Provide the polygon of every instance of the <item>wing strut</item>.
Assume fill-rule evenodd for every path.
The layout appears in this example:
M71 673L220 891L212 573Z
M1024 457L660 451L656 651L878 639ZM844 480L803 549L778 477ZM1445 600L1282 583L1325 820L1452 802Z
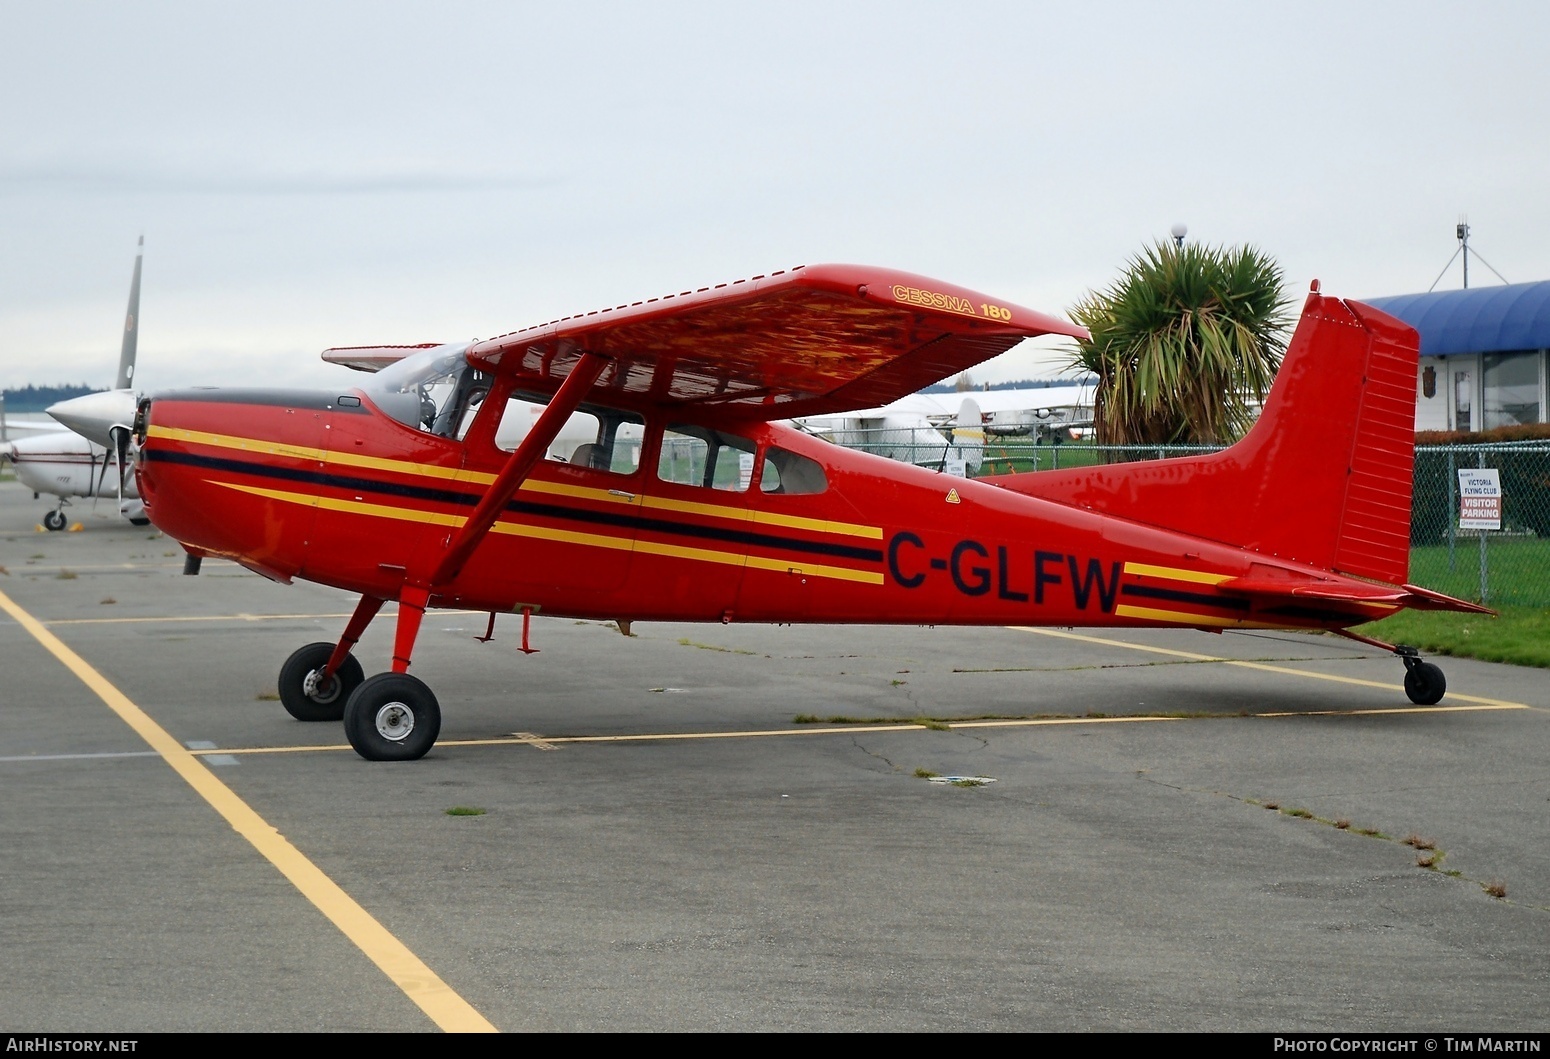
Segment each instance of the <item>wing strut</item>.
M408 582L401 588L395 636L392 669L399 674L407 671L418 630L435 587L448 583L456 577L530 473L608 363L609 357L586 350L522 442L519 444L463 526L453 535L443 556L427 579Z

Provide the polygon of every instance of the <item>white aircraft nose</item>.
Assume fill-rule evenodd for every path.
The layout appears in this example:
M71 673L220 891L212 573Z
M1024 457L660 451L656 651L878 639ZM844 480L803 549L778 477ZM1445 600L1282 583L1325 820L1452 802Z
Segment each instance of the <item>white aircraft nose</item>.
M136 409L136 395L131 390L113 390L89 394L59 402L46 409L47 413L69 429L106 448L112 448L111 427L128 427L132 425Z

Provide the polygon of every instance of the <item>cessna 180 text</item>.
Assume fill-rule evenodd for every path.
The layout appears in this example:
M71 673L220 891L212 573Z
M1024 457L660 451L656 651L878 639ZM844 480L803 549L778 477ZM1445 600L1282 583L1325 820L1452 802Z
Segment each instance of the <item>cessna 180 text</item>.
M1262 417L1244 440L1219 454L966 481L837 446L780 421L883 405L1041 334L1082 335L1071 323L931 279L868 267L823 264L570 317L473 344L329 351L328 360L382 369L358 388L323 391L205 390L161 393L139 406L137 476L150 518L195 557L224 556L282 582L299 577L359 593L360 601L337 641L303 645L280 668L282 703L300 720L342 720L350 743L367 759L417 759L433 745L442 723L436 696L408 670L425 609L440 606L523 614L523 648L531 613L595 619L699 621L1328 629L1399 653L1410 699L1434 704L1445 691L1442 672L1411 649L1380 643L1348 630L1401 608L1483 609L1407 583L1416 333L1361 304L1311 294ZM368 679L350 651L386 600L398 601L391 668ZM575 414L591 426L586 440L559 459L544 455Z

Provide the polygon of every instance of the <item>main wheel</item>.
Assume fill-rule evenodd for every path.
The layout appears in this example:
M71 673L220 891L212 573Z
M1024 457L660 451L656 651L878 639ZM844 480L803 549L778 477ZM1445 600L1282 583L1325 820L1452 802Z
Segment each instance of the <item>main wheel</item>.
M423 756L435 743L441 723L439 705L434 695L424 683L409 674L383 673L367 679L352 693L344 709L344 731L353 748L365 759L380 761L414 760Z
M338 721L343 717L345 706L351 694L364 680L362 667L353 655L348 655L335 673L325 681L321 674L336 645L328 642L318 642L304 646L293 653L282 666L278 680L278 689L282 705L295 718L302 721Z
M1418 662L1407 668L1404 680L1404 688L1409 699L1417 705L1429 706L1438 703L1444 696L1446 689L1446 680L1442 671L1437 665L1426 662Z
M59 531L65 528L67 524L67 519L61 510L54 510L46 513L43 518L43 524L46 529L52 531Z

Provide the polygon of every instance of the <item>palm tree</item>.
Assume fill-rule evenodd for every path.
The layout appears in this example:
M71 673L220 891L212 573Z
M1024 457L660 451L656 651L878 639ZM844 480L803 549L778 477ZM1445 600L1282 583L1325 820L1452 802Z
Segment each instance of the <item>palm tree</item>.
M1215 248L1196 243L1185 246L1156 243L1131 260L1121 278L1105 292L1091 293L1071 311L1071 317L1089 329L1092 338L1079 343L1072 365L1098 376L1095 416L1099 444L1185 443L1223 445L1239 438L1253 421L1253 407L1264 400L1285 351L1290 302L1282 292L1282 272L1274 260L1251 246Z

